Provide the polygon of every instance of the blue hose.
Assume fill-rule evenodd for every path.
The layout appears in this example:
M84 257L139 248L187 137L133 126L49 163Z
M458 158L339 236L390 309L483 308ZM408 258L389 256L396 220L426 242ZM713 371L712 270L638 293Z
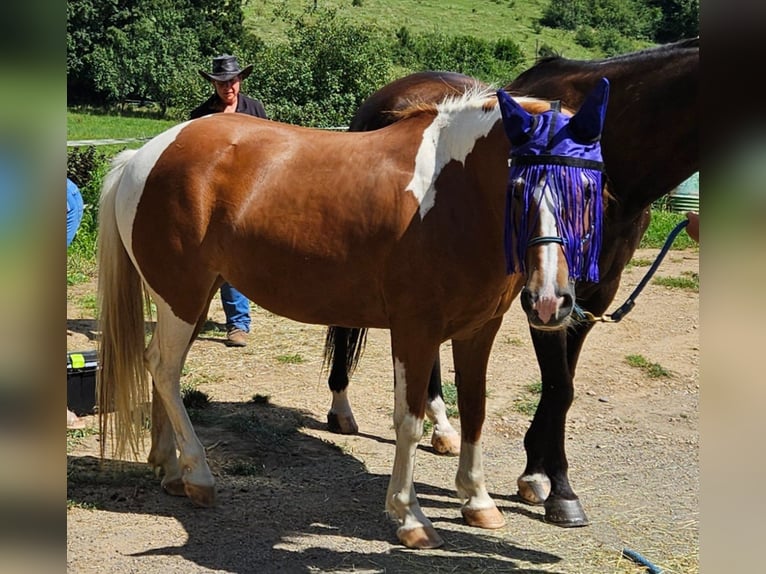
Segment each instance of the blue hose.
M654 564L637 552L627 548L622 549L622 555L641 565L646 567L648 574L662 574L663 570L659 567Z

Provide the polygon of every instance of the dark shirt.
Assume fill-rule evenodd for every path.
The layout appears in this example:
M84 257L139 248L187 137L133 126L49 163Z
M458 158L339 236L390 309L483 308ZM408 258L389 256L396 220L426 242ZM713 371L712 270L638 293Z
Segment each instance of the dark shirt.
M266 112L262 103L258 100L251 98L240 93L238 97L236 112L243 113L261 118L268 119ZM195 119L210 114L220 112L220 101L217 94L214 93L211 97L196 108L190 114L190 119Z

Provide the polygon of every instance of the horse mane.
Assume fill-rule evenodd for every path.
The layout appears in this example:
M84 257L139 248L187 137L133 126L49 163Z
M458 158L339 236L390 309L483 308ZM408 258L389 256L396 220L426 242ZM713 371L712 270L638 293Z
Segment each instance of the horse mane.
M468 109L480 109L486 112L493 110L498 104L495 93L497 88L478 85L470 88L461 94L448 94L440 102L428 102L418 101L412 102L402 109L389 112L397 121L415 116L426 115L434 116L440 113L446 113ZM550 109L550 103L533 97L514 97L520 103L524 105L528 112L538 114Z
M600 59L585 60L577 59L571 59L558 55L548 56L538 59L533 66L520 74L514 81L541 73L549 73L551 69L573 67L579 69L588 69L596 72L604 63L618 63L626 61L650 60L655 57L663 55L668 51L699 48L699 36L685 39L674 42L652 46L636 51Z

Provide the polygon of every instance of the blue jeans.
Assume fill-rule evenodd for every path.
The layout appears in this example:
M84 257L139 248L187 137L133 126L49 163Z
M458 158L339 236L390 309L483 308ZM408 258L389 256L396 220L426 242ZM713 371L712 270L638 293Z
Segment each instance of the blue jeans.
M81 222L83 216L84 206L82 196L78 187L67 177L67 249L72 242Z
M249 300L229 283L225 282L220 289L220 294L223 308L226 318L226 329L237 328L245 332L249 332L251 320L249 312L250 306Z

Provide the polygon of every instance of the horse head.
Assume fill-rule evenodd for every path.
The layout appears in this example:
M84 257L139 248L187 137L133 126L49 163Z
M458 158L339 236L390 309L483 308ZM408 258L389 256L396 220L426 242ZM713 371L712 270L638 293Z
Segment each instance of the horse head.
M505 132L511 144L505 232L507 271L526 273L527 281L521 293L521 303L532 327L544 330L558 329L566 326L575 307L575 280L599 282L598 262L601 244L602 210L602 180L603 164L600 142L610 85L604 77L574 115L570 116L555 109L536 115L529 113L503 90L497 92Z

